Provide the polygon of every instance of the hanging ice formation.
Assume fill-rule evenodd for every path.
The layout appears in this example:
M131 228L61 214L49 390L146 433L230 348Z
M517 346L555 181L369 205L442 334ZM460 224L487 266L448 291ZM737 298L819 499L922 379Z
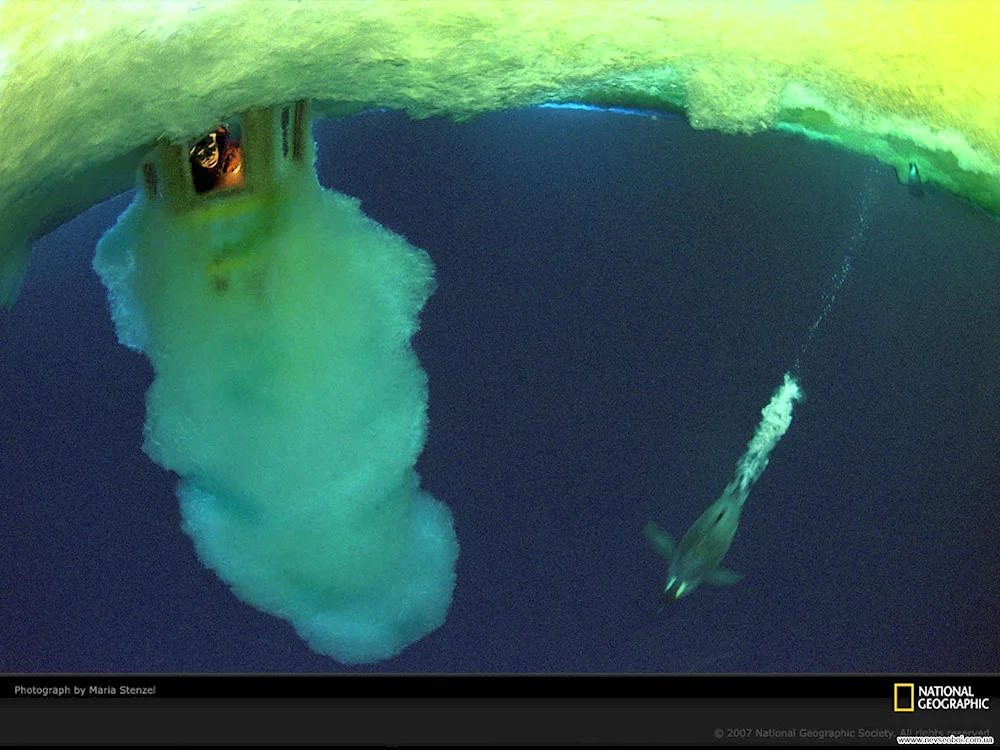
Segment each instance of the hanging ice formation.
M308 102L287 107L252 111L194 143L160 143L140 168L140 187L132 204L100 242L93 265L106 285L120 342L148 355L156 375L148 394L144 450L156 463L177 473L183 525L203 562L227 582L237 596L261 610L288 620L313 649L347 663L387 659L441 625L451 602L458 548L449 509L421 489L413 466L425 443L427 380L410 346L419 311L435 286L429 256L363 215L355 199L323 189L316 179Z

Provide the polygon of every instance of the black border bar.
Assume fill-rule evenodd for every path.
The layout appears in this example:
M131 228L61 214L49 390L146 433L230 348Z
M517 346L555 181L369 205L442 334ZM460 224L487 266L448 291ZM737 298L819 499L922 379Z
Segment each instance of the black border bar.
M0 676L0 703L34 700L168 699L199 700L403 700L448 701L503 700L507 702L565 701L642 702L725 700L748 702L830 701L892 706L895 700L894 685L955 686L966 687L977 697L993 697L997 692L1000 676L983 674L806 675L451 675L247 675L19 674Z

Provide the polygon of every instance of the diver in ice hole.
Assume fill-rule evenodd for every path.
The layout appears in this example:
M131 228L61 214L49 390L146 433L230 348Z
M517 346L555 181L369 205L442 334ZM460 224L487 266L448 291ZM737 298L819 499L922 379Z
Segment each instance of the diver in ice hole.
M190 149L191 170L194 187L197 193L204 193L214 189L233 187L243 184L243 160L242 149L238 141L232 138L230 131L226 126L220 126L202 139Z

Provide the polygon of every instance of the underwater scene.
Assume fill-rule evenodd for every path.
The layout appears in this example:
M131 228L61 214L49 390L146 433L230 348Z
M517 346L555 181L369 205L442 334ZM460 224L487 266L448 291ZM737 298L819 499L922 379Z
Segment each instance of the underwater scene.
M90 209L38 241L19 300L0 316L0 672L845 673L847 672L1000 672L1000 226L994 216L932 185L905 184L875 160L785 134L730 135L694 129L681 118L574 108L518 108L461 123L376 111L315 122L316 173L323 188L360 200L360 212L387 230L377 257L422 278L398 305L417 360L401 360L398 378L416 381L413 420L422 425L421 369L426 373L426 443L412 438L417 500L438 516L444 569L437 614L386 650L348 653L325 645L319 627L285 614L301 600L274 602L235 574L212 572L234 564L197 527L213 492L245 480L259 487L254 462L235 463L226 482L178 466L147 421L147 403L160 399L149 358L121 344L125 314L109 307L109 296L93 266L96 245L136 197L135 190ZM270 433L235 423L216 438L235 450L298 456L300 433L337 408L339 392L384 376L381 360L341 381L327 372L321 352L293 376L323 385L325 404L293 404L301 413ZM317 250L313 286L348 317L359 313L350 293L330 282ZM250 552L280 567L305 534ZM365 455L382 450L362 413L356 450ZM373 232L350 200L323 208ZM226 338L204 340L197 361L208 367ZM107 268L129 269L127 257L104 242ZM188 303L179 290L171 316L183 317ZM407 577L421 578L425 565L407 562ZM259 399L253 384L231 397ZM337 317L301 326L337 327Z

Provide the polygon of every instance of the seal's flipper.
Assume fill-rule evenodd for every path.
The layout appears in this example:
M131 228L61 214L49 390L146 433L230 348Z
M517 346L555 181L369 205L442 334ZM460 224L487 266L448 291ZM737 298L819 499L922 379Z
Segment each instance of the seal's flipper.
M743 575L731 570L719 567L714 570L706 576L705 580L710 584L719 586L724 585L731 585L737 583L743 578Z
M643 528L643 532L646 539L655 551L665 559L672 560L676 546L671 536L653 521L647 521Z

